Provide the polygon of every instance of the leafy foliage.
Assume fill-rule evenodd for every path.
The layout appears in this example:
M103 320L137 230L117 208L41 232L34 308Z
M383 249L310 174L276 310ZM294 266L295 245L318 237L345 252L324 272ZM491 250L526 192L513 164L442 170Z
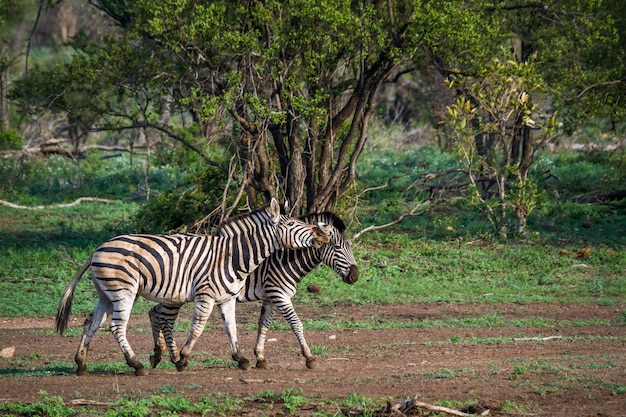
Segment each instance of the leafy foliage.
M0 150L18 150L22 148L23 139L21 137L15 130L9 130L5 131L0 131Z
M193 178L195 185L172 189L160 194L146 202L138 211L135 217L135 229L140 232L161 233L176 230L183 230L192 231L193 225L203 220L207 216L221 206L227 182L227 178L221 170L209 167L202 173ZM208 220L197 226L195 232L200 228L206 231L219 223L219 216L209 216Z

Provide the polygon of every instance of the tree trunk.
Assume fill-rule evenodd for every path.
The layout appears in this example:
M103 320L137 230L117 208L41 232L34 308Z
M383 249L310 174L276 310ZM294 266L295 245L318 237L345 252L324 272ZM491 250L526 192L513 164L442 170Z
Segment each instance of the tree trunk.
M8 115L6 95L7 95L8 76L9 76L8 66L0 65L0 133L4 132L8 130Z
M301 133L297 120L293 119L290 114L287 120L287 126L289 145L291 152L291 156L287 168L285 182L286 180L286 195L290 205L292 213L296 215L302 214L301 210L303 203L305 177L306 173L303 164L302 156Z

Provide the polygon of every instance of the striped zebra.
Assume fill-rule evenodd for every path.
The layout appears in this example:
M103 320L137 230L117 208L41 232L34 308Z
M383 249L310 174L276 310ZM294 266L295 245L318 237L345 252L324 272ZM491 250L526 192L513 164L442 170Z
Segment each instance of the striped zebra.
M328 232L330 243L320 248L310 248L299 250L283 250L275 252L255 270L251 274L238 298L238 302L263 301L258 324L258 330L255 351L257 368L266 368L267 364L264 353L264 345L274 311L278 310L290 325L299 342L302 354L306 359L306 366L311 369L315 367L316 360L305 340L302 323L295 311L291 300L295 293L299 282L310 272L322 263L326 264L342 277L344 282L352 284L358 280L358 269L353 255L351 243L344 233L346 228L342 220L331 212L306 215L300 219L312 224L321 223L331 225ZM160 362L162 353L166 348L170 348L170 356L173 363L178 360L178 352L172 334L174 322L179 310L158 304L149 311L155 343L154 354L150 357L153 368Z
M99 247L76 275L61 300L56 318L56 329L61 335L67 326L74 292L80 278L90 265L93 284L98 291L99 303L85 321L83 334L75 358L78 376L87 374L86 359L90 340L107 317L111 315L111 330L125 356L127 364L135 369L135 376L147 375L147 371L137 358L126 338L126 328L135 298L139 295L164 305L178 308L190 300L195 303L190 333L176 364L178 371L186 369L188 360L194 345L201 334L214 305L218 305L225 322L233 359L238 361L243 369L249 367L248 361L239 353L234 316L237 296L242 289L250 272L277 250L284 248L295 249L321 246L329 241L326 224L313 225L281 215L279 203L273 198L270 204L248 214L233 217L222 224L215 236L186 234L164 235L126 235L115 237Z

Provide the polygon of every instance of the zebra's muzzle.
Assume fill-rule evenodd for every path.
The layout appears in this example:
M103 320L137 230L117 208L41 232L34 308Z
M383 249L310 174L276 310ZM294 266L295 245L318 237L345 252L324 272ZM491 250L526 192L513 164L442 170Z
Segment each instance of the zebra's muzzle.
M359 274L357 265L351 265L350 269L347 275L343 276L343 281L346 283L350 284L354 284L358 279Z

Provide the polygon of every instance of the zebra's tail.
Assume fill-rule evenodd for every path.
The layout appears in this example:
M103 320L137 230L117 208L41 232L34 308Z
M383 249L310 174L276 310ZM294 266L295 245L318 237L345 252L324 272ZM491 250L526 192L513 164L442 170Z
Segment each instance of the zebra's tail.
M91 263L91 256L75 275L71 283L65 292L63 297L60 302L56 317L56 330L61 335L63 334L67 326L71 309L74 292L78 282Z

